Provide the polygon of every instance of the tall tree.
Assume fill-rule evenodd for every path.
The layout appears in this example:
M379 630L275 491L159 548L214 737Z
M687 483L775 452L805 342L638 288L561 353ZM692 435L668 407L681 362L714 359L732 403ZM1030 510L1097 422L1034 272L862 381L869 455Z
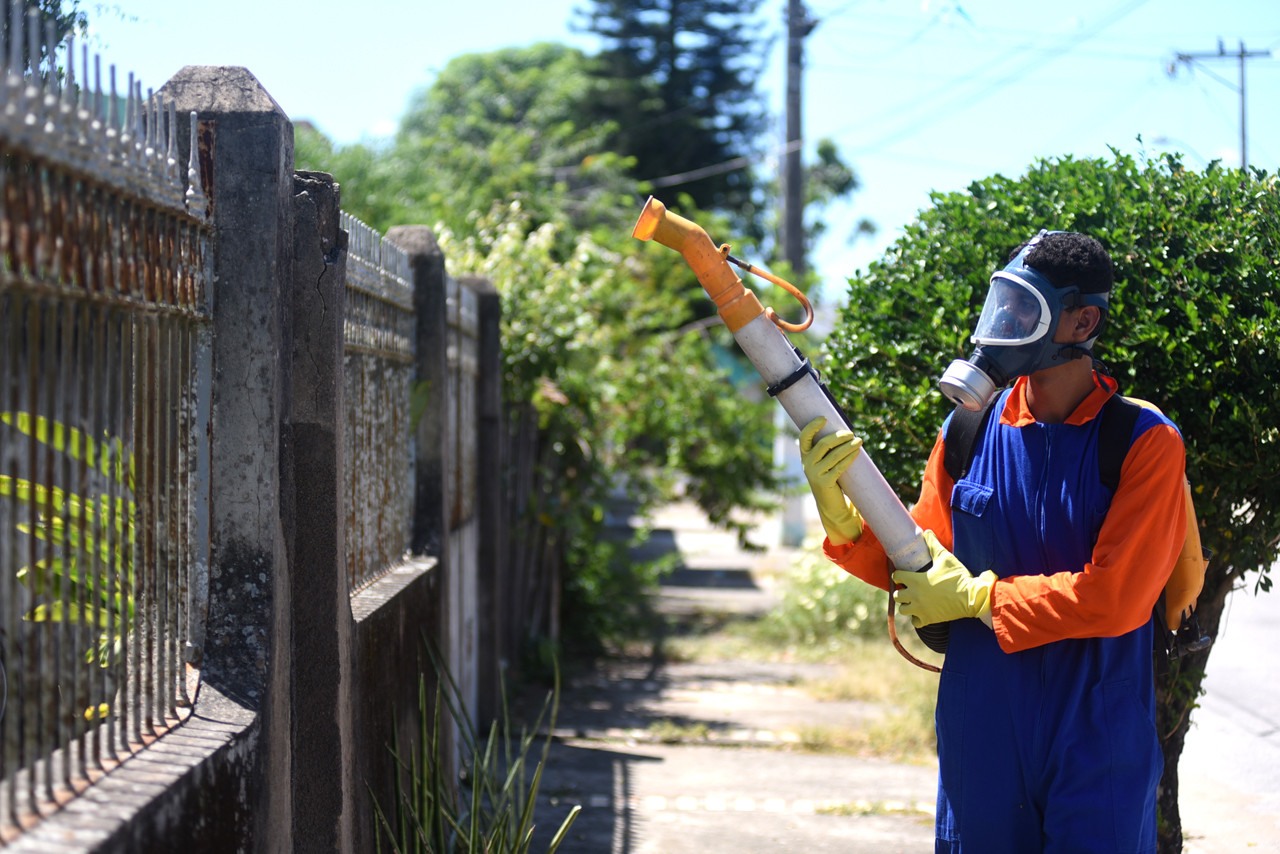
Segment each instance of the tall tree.
M415 96L397 134L396 150L421 165L423 182L434 184L433 205L451 205L458 213L487 213L490 206L517 196L539 222L553 219L552 208L572 214L592 210L599 193L614 185L603 168L611 159L606 153L605 138L610 126L583 121L578 108L591 85L587 59L580 51L557 44L545 43L461 56L450 61L431 86ZM616 207L615 194L604 207Z
M751 169L733 165L732 161L753 162L762 156L761 141L770 123L757 84L765 54L763 26L756 16L761 0L590 0L589 7L579 10L579 26L602 37L604 46L596 58L596 84L588 109L597 122L610 121L616 125L610 139L612 149L635 160L634 175L642 181L691 172L692 176L671 186L688 195L698 208L729 212L738 227L752 227L764 201Z

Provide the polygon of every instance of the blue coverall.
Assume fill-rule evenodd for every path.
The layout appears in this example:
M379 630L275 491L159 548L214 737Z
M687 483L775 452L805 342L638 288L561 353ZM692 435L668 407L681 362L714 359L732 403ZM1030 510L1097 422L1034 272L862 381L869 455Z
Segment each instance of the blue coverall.
M946 427L939 433L913 515L920 527L932 529L974 575L990 569L999 577L992 591L993 630L975 618L953 622L939 689L936 719L940 770L936 850L948 854L1060 854L1084 852L1147 854L1156 848L1156 789L1163 767L1154 721L1153 608L1185 533L1183 441L1169 420L1146 409L1139 416L1115 496L1102 484L1096 462L1100 408L1115 391L1115 381L1099 376L1097 390L1062 424L1036 422L1025 403L1025 377L999 399L966 476L953 485L942 464ZM887 590L890 566L872 530L851 544L825 545L827 556L858 577Z
M975 854L1052 852L1154 852L1156 848L1156 788L1162 772L1162 756L1155 727L1153 667L1153 621L1117 637L1071 638L1013 653L1001 651L993 631L975 619L953 622L936 705L940 775L936 851L951 854ZM1101 482L1096 464L1099 418L1082 425L1044 424L1012 427L992 421L976 449L969 472L952 490L953 553L975 574L991 569L999 576L1078 571L1087 564L1113 495ZM1145 410L1134 435L1156 424L1160 417ZM981 787L972 784L980 776L962 770L982 768Z

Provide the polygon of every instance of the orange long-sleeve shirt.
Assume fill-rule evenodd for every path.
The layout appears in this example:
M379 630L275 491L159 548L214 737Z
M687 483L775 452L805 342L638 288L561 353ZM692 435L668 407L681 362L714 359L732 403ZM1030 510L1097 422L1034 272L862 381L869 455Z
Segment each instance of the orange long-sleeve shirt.
M1176 428L1164 421L1146 430L1133 442L1121 469L1120 480L1092 550L1092 559L1078 570L1047 574L1020 574L1017 567L999 567L992 597L992 622L1000 647L1008 653L1067 638L1118 636L1146 623L1179 553L1185 533L1185 449ZM920 496L910 513L919 526L933 530L944 547L953 548L951 498L954 482L943 466L944 436L940 430L927 464ZM828 541L823 545L827 556L856 577L888 591L892 568L879 541L869 528L857 542L835 546ZM1018 428L1035 422L1026 401L1027 378L1020 378L1000 414L1000 423ZM1097 387L1066 420L1067 424L1085 424L1098 415L1104 403L1115 391L1114 381L1101 377Z

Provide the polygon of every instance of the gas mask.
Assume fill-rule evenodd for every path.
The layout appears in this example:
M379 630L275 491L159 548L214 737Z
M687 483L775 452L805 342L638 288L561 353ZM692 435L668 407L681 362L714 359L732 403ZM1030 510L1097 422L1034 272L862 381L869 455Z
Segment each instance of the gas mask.
M993 274L984 306L971 340L977 346L970 359L953 361L939 381L940 390L953 402L970 410L981 410L1004 385L1014 379L1089 353L1096 339L1101 323L1092 338L1082 343L1061 344L1053 341L1058 321L1064 310L1089 305L1101 308L1104 321L1108 310L1108 295L1104 293L1082 294L1077 287L1057 288L1040 272L1026 264L1025 258L1048 232L1043 230L1006 266Z

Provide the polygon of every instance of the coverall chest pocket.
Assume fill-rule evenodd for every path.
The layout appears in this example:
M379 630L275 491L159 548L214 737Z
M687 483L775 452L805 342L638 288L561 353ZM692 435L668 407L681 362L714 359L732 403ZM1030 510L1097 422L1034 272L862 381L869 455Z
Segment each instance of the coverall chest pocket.
M954 484L951 504L954 535L954 553L975 576L987 570L995 570L995 556L993 522L992 517L995 509L994 492L990 486L962 480Z

